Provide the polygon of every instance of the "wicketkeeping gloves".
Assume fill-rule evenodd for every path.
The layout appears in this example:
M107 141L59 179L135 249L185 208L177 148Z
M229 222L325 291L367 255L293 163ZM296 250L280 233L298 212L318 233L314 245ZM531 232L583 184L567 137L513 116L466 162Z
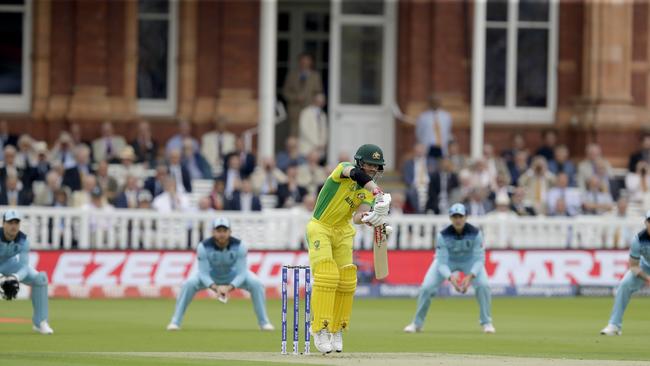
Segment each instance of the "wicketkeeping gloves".
M19 283L17 279L13 276L7 276L0 284L0 288L2 288L2 297L6 300L10 300L15 299L18 293L19 289Z

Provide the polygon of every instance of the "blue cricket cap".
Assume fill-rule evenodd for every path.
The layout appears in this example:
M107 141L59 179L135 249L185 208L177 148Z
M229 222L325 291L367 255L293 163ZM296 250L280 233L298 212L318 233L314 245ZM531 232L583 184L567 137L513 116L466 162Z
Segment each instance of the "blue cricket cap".
M3 222L7 222L9 221L16 220L20 221L22 218L21 214L18 211L14 210L9 210L5 212L3 216Z
M466 216L466 209L464 205L460 203L454 203L449 210L449 214L450 216L457 215Z
M223 217L220 217L214 220L212 225L214 230L215 229L221 227L226 227L224 228L230 229L230 222L227 218Z

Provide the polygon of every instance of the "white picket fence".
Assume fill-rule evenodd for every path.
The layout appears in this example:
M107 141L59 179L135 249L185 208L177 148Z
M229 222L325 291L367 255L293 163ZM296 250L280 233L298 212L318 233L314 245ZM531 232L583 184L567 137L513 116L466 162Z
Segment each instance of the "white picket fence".
M306 225L311 215L302 211L284 210L266 210L254 213L226 211L215 214L187 213L162 214L152 211L125 209L117 209L111 212L95 212L69 208L21 207L20 211L24 217L20 229L27 234L32 248L39 249L183 249L194 248L201 239L211 235L210 223L218 214L231 218L233 235L242 239L250 249L281 250L302 249ZM554 249L568 248L577 249L602 249L627 248L634 235L643 228L643 218L629 218L623 219L601 216L582 216L571 218L539 217L522 217L511 219L501 219L493 217L470 218L469 222L482 228L485 236L485 245L489 248ZM446 216L419 215L393 215L387 220L396 230L389 240L389 249L433 249L436 234L450 223ZM355 249L368 249L372 248L372 229L358 225ZM0 207L1 213L8 207Z

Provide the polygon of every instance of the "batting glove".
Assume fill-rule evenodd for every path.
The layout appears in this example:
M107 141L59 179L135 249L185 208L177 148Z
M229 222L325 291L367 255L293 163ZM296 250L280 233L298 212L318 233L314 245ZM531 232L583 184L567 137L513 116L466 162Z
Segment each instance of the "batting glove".
M391 200L391 196L389 193L385 193L380 200L375 203L373 210L376 213L381 216L387 216L389 211Z
M372 211L374 212L365 213L361 220L363 222L369 225L374 226L380 226L384 224L384 216L378 215L376 212Z

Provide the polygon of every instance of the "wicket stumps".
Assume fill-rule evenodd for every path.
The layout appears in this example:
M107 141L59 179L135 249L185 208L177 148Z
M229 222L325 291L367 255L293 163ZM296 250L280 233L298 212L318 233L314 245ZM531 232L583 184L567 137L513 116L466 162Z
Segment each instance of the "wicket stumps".
M299 321L300 315L300 270L304 270L305 280L305 321L304 334L305 332L304 354L310 354L310 306L311 293L310 266L296 266L286 265L282 267L282 337L281 354L287 354L287 327L288 293L288 273L289 269L293 270L293 296L294 300L293 307L293 355L299 355L299 331L300 325Z

